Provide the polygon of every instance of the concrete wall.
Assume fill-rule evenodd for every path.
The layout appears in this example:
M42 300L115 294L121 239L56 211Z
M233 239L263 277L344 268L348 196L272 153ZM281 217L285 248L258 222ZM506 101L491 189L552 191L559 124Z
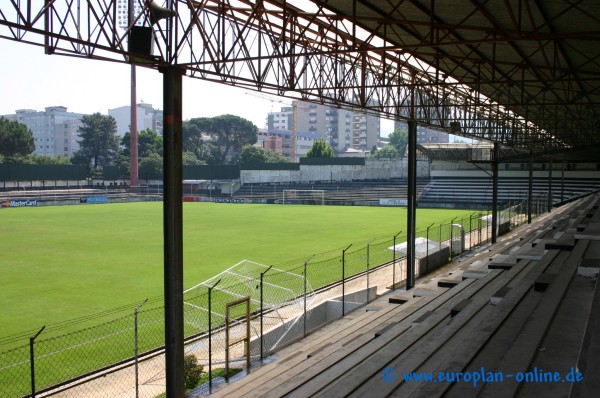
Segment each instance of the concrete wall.
M394 178L407 178L407 159L371 159L367 158L364 165L300 165L300 170L241 170L241 180L242 184L256 183L300 183L323 182L335 182L359 180L386 180ZM429 178L429 161L417 161L417 178Z
M448 263L450 256L450 250L449 245L445 244L439 249L434 251L430 251L428 256L424 256L424 257L417 260L416 268L418 266L418 275L422 276L426 275L436 269Z
M301 314L300 316L282 324L264 333L263 342L264 353L273 352L296 340L302 338L304 334L304 319ZM336 297L324 302L309 310L306 319L306 328L307 332L313 331L336 319L340 318L342 314L342 304L341 297ZM360 306L366 304L367 292L370 297L376 297L377 287L370 287L372 288L360 290L345 295L345 311L348 313ZM250 345L251 355L260 355L260 337L252 340Z

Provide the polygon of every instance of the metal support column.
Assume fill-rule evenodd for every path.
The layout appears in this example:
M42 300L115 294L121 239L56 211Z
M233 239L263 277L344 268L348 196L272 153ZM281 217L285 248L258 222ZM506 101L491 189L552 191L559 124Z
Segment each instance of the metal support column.
M565 170L565 162L564 159L561 163L561 188L560 201L561 203L564 202L564 190L565 184L564 186Z
M407 225L408 229L407 242L407 273L406 290L413 289L415 282L415 255L416 201L416 151L417 121L413 119L408 121L408 198Z
M548 189L547 208L547 212L550 213L552 208L553 199L552 196L552 172L553 162L551 159L549 162L548 183Z
M529 173L528 178L529 176L528 195L528 204L527 206L528 224L531 224L532 220L532 211L533 189L533 156L534 155L530 154L529 169Z
M492 170L493 189L492 196L492 211L491 242L492 244L496 243L498 222L498 170L499 148L498 142L494 142L491 162Z
M174 67L167 67L160 70L163 75L163 93L164 121L163 144L164 161L163 182L164 270L165 324L166 395L170 398L184 398L185 393L184 384L184 339L183 316L183 255L182 202L182 81L183 71Z
M138 142L137 119L136 68L135 64L132 61L131 68L131 79L130 102L130 185L132 192L138 192ZM129 0L128 5L128 25L133 26L135 16L134 13L134 0ZM128 40L132 40L130 36Z

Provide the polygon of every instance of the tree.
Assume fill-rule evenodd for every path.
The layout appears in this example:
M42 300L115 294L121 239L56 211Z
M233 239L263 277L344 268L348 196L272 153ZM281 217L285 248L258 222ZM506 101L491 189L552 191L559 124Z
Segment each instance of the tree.
M52 165L67 165L71 164L70 160L67 156L63 155L58 156L38 155L33 153L26 156L22 156L15 158L15 163L24 164Z
M202 150L203 152L199 154L210 163L214 162L214 158L224 165L228 158L235 152L240 153L244 145L251 145L256 143L258 128L249 120L233 115L228 114L209 118L201 118L188 121L193 126L193 130L188 130L188 138L183 138L188 142L191 138L189 134L194 133L195 141L201 147L195 147L197 151ZM204 141L202 138L203 135L211 139Z
M205 165L206 163L205 161L201 160L198 159L193 153L189 152L183 152L182 157L182 161L183 165L190 166L201 165Z
M401 129L397 129L388 136L391 145L396 148L397 151L401 158L406 152L406 148L408 144L408 134L406 130Z
M379 159L380 158L395 158L399 157L399 154L397 150L394 146L390 145L386 145L380 149L376 149L371 151L371 156Z
M163 148L163 138L150 128L139 132L137 136L138 142L138 157L143 158L155 153L162 156ZM121 145L123 148L123 153L126 157L130 157L130 132L126 132L121 140Z
M139 167L138 169L139 177L143 179L163 179L163 161L162 157L155 153L140 159Z
M111 165L118 167L120 175L127 176L125 175L130 175L130 158L129 153L125 154L125 150L121 150L115 155L111 161ZM71 160L73 163L73 158ZM138 161L139 163L139 158Z
M261 163L288 163L289 159L272 150L253 146L249 145L243 146L243 148L239 158L240 164Z
M204 141L203 133L209 132L210 126L210 118L194 118L187 121L184 121L182 127L182 139L183 151L193 154L197 160L206 160L209 150L206 143Z
M78 136L82 140L78 141L80 148L77 155L81 158L91 161L94 168L110 163L111 160L117 152L119 148L119 142L116 133L116 120L111 116L106 116L96 112L95 114L82 116L82 125L78 129Z
M252 144L256 143L258 128L249 120L233 115L222 115L212 118L211 123L211 135L216 138L217 152L220 156L220 160L224 164L231 150L240 153L244 145Z
M2 156L9 160L16 156L27 156L35 150L35 146L32 132L29 129L26 125L15 121L10 121L4 117L0 117L0 156Z
M330 158L335 157L331 146L326 142L324 138L320 138L315 140L312 146L306 154L306 157L311 158Z

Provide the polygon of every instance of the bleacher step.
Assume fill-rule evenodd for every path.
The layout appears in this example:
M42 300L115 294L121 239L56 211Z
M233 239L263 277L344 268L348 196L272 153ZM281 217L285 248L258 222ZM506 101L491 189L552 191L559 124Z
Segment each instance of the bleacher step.
M504 286L495 293L490 297L490 303L493 305L497 305L501 302L511 289L507 286Z
M416 297L427 297L435 295L440 291L435 287L424 285L420 285L422 286L416 286L413 291L413 296Z
M472 300L467 298L465 299L464 299L451 309L450 314L451 318L453 318L463 310L464 310L466 306L470 304Z
M580 263L578 267L578 275L581 276L594 278L597 277L600 272L600 259L590 258L583 258Z
M412 326L414 327L424 322L433 312L432 310L426 312L412 322Z
M534 292L535 291L542 292L545 292L548 287L555 279L557 275L556 274L546 273L542 273L533 283Z
M445 288L452 288L459 284L462 281L452 278L453 279L447 278L443 279L438 280L437 285L438 287Z
M489 272L476 269L468 269L463 272L462 278L463 280L470 279L480 279L484 277L488 274L488 273Z
M506 270L511 268L516 265L517 261L516 257L512 255L497 254L489 258L488 269L501 269Z
M555 249L560 250L572 250L575 245L575 239L574 235L565 235L555 240L550 240L545 243L545 250L551 250Z
M397 325L397 322L393 322L389 324L388 324L382 328L376 331L374 335L375 337L376 338L380 336L392 328Z
M535 246L531 243L527 243L521 247L517 250L516 250L514 254L517 261L524 260L532 260L539 261L547 251L544 249L544 245L537 245Z
M388 302L391 304L403 304L407 302L413 298L412 294L406 294L402 295L397 295L390 297L389 296Z

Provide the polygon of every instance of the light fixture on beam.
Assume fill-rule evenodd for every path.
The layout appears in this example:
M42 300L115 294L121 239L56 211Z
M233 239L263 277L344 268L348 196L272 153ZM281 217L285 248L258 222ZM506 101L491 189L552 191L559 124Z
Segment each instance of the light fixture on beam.
M173 17L177 15L175 11L161 6L154 0L150 0L147 2L150 15L150 19L152 26L158 22L163 19Z

